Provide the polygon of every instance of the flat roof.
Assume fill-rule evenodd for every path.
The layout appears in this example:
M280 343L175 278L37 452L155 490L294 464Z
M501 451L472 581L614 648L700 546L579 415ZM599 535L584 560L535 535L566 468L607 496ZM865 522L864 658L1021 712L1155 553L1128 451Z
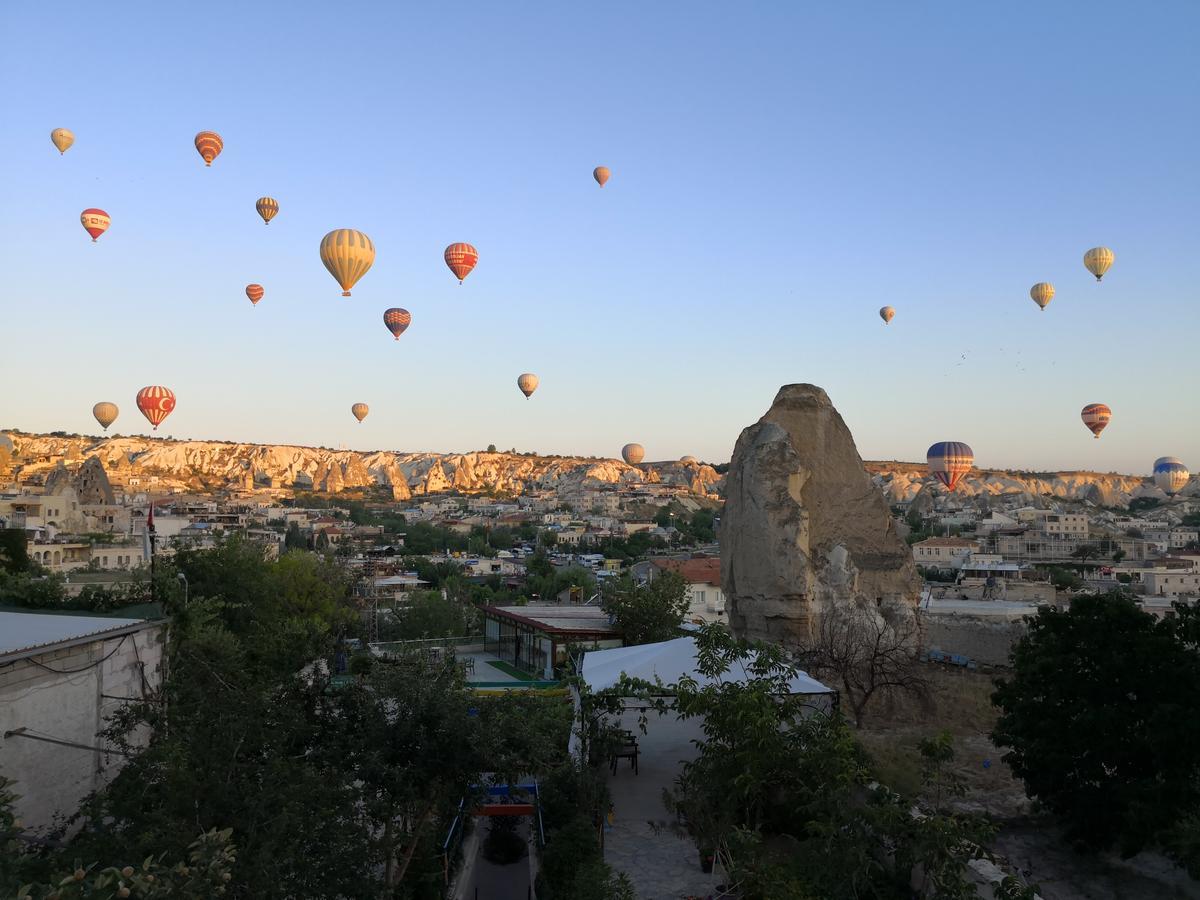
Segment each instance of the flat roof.
M30 655L27 651L48 649L57 645L89 638L97 639L110 633L121 633L138 629L153 620L96 617L28 612L0 611L0 658L12 654Z
M551 633L619 634L619 630L610 620L608 613L599 607L568 604L562 605L486 606L483 612L527 625Z

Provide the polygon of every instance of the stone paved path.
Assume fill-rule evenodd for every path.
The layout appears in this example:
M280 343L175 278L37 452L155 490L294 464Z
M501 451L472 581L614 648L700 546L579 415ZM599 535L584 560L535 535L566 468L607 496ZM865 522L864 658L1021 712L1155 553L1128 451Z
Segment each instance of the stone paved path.
M678 900L686 896L709 897L723 879L720 873L706 874L701 871L698 852L690 838L677 836L669 831L653 829L648 822L618 822L605 837L605 860L618 871L624 872L634 884L639 900Z

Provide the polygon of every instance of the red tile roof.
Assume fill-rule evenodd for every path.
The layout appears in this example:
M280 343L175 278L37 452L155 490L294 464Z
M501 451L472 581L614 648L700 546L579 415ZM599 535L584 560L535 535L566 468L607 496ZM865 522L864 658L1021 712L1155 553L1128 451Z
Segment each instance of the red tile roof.
M661 569L678 573L690 584L698 584L705 583L720 587L721 581L720 562L719 558L713 557L682 560L658 558L652 560L653 564Z

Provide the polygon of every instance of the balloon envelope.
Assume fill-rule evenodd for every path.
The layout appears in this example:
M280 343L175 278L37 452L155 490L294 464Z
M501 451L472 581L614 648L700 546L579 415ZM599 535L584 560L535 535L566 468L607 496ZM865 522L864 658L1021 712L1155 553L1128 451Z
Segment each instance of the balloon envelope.
M609 178L611 173L608 167L602 166L597 166L593 172L593 177L602 188Z
M1096 440L1112 418L1112 411L1108 406L1102 403L1092 403L1085 406L1081 412L1081 418L1084 424L1093 434Z
M111 223L110 217L104 210L96 208L84 209L80 216L81 224L92 238L93 242L108 229Z
M119 414L119 410L116 404L109 402L99 402L94 405L92 412L94 417L105 431L117 418Z
M1175 494L1186 486L1190 478L1190 472L1178 458L1172 457L1161 457L1155 461L1153 469L1153 478L1157 487L1169 494Z
M974 462L973 452L969 446L962 442L949 441L936 443L930 447L927 453L927 463L930 474L953 492L962 476L970 471Z
M247 285L245 289L245 293L253 305L257 305L264 295L265 291L261 285L252 283Z
M358 231L351 229L338 229L328 233L322 240L320 246L320 254L322 262L344 291L341 296L351 297L351 289L357 282L372 266L375 256L375 249L369 237Z
M1083 258L1084 264L1088 271L1094 275L1097 281L1101 280L1115 260L1115 255L1112 250L1106 247L1095 247L1087 251Z
M223 148L223 141L220 135L212 131L201 131L195 136L194 143L206 166L211 166L212 161L220 154Z
M162 386L148 386L141 389L136 396L136 405L156 431L158 426L173 410L176 404L176 398L171 390Z
M644 457L644 449L642 445L635 443L628 443L622 449L622 457L627 464L632 465L636 465L641 462Z
M392 334L395 340L399 340L400 335L408 328L411 322L411 314L406 310L402 308L388 308L383 315L383 320L385 325Z
M461 283L473 269L478 261L478 254L476 249L470 244L459 242L448 246L444 252L444 258L447 265Z
M275 217L279 209L278 201L270 197L260 197L256 202L256 209L258 213L263 219L265 224L269 224L269 221Z
M1030 291L1030 296L1039 307L1043 310L1046 308L1055 294L1055 289L1052 284L1044 282L1040 282L1033 285Z
M891 306L884 306L879 311L880 316L887 325L895 316L895 309Z
M517 380L517 384L521 392L528 398L532 395L537 388L539 383L538 377L534 374L530 373L524 373L519 376Z
M691 455L685 455L680 458L679 463L686 465L691 465L698 464L697 458Z
M369 408L367 404L359 402L352 405L351 410L352 414L360 423L365 419L369 412Z
M63 154L73 145L75 138L72 132L65 128L56 128L51 133L51 140L55 147Z

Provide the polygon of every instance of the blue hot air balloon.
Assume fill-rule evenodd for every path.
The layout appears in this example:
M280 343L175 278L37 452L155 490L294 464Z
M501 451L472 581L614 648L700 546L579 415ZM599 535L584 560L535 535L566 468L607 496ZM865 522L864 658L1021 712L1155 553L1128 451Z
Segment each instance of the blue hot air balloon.
M973 451L967 443L952 441L934 443L927 452L927 460L929 472L950 490L954 490L961 477L972 469L974 461Z
M1174 494L1183 489L1189 481L1190 473L1186 466L1176 457L1161 457L1155 461L1153 469L1154 482L1160 489L1169 494Z

